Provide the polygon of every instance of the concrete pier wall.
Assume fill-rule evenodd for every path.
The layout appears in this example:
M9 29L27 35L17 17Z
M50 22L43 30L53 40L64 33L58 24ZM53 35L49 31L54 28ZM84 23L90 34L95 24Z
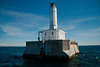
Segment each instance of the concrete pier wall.
M54 57L63 58L61 57L66 58L67 58L71 57L77 53L79 53L78 46L78 42L70 40L49 40L44 42L42 41L30 41L26 42L26 50L25 50L23 55L25 58L26 54L28 56L32 55L36 55L38 58L38 56L45 57Z
M43 47L44 49L44 46L43 41L27 41L26 44L26 51L25 49L24 54L29 54L40 55L40 52Z
M62 50L62 41L60 40L49 40L51 41L46 41L45 44L45 55L52 56L60 56L60 54Z

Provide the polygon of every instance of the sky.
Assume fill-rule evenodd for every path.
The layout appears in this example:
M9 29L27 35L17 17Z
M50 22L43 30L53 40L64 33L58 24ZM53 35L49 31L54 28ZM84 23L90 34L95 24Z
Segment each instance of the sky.
M100 45L100 0L0 0L0 46L24 46L26 45L26 41L37 41L38 39L38 31L45 30L49 29L49 9L50 3L54 3L56 4L57 12L57 20L58 28L63 30L67 33L66 34L65 38L68 39L78 41L79 45Z

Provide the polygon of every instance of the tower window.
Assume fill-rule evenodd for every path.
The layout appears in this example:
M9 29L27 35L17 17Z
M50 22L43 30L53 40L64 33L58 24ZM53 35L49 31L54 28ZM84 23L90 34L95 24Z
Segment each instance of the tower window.
M46 32L45 35L46 37Z
M53 36L53 31L52 34Z

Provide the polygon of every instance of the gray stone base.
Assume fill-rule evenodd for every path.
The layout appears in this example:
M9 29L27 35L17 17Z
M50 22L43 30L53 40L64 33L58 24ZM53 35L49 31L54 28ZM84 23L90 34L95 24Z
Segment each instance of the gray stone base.
M79 53L78 46L78 42L70 40L49 40L47 41L30 41L26 42L26 49L23 54L23 58L33 58L44 59L55 60L53 59L58 60L59 59L60 60L64 60L68 61L70 58L71 60L74 55Z

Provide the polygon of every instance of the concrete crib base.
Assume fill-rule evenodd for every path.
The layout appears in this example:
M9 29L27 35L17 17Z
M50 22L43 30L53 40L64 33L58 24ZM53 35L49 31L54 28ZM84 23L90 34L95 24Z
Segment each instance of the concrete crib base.
M74 57L75 55L79 53L78 46L78 42L70 40L50 40L46 41L30 41L26 42L26 49L23 54L23 58L36 58L46 60L63 60L68 61Z
M67 57L63 56L59 57L57 56L45 56L47 55L43 56L39 55L27 54L23 54L23 58L26 59L36 59L41 60L45 61L43 60L50 61L68 61L75 57L75 55L71 56L65 56Z

